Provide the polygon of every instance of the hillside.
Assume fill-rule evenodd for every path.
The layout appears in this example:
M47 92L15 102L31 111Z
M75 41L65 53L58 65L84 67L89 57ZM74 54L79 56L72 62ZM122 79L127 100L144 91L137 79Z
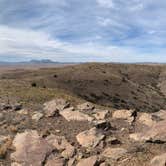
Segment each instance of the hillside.
M0 79L0 165L10 166L86 166L163 166L166 162L166 132L165 128L166 120L165 102L166 98L166 66L162 65L140 65L118 64L101 64L93 63L62 67L52 68L38 68L26 69L22 68L8 69L1 70Z
M63 68L42 69L34 71L25 71L19 70L13 74L13 73L6 74L1 77L17 80L21 80L27 83L24 84L31 84L33 81L37 87L46 88L58 89L63 90L80 98L100 105L118 109L122 108L131 109L135 109L139 111L144 111L153 112L162 109L166 108L165 102L166 104L166 66L162 65L145 65L123 64L103 64L94 63L90 64L84 64L72 66L63 67Z

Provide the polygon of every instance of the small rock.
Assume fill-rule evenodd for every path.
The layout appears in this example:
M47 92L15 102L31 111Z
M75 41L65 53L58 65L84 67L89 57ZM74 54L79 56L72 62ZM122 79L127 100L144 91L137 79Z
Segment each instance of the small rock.
M28 110L26 109L22 109L16 112L22 115L27 115L28 114Z
M110 122L108 122L105 120L100 120L95 122L95 127L99 129L108 130L111 126Z
M150 127L154 125L156 123L153 119L152 115L147 113L141 113L140 117L139 117L138 121L143 124Z
M123 148L112 148L108 147L110 148L106 148L102 154L103 157L104 155L104 157L112 159L117 160L126 155L127 154L127 150Z
M98 161L98 157L96 156L92 156L90 157L85 159L81 159L76 166L95 166L96 165Z
M107 110L101 110L95 109L94 112L96 112L92 115L94 116L96 120L104 120L107 116L109 113L109 111Z
M165 120L166 120L166 110L160 110L160 111L153 113L152 114L153 119L157 119L156 118L160 120L158 121Z
M93 128L89 130L84 131L80 133L76 136L76 138L80 145L82 145L84 147L93 147L93 148L97 146L100 142L100 141L104 139L105 136L94 127L95 128Z
M16 111L23 109L22 108L22 104L16 103L18 104L14 104L12 107L13 110Z
M74 158L69 159L67 166L68 165L69 166L73 166L75 164L76 160L75 156Z
M8 136L1 136L0 139L0 158L5 158L6 154L8 149L10 149L12 143L12 139Z
M3 113L0 113L0 120L4 119L3 118Z
M47 142L51 145L53 146L58 150L62 151L61 155L65 158L67 159L72 157L73 156L75 152L75 148L64 138L66 137L60 136L56 136L51 134L51 135L46 138Z
M18 133L15 137L13 142L13 146L17 149L16 150L15 152L11 154L11 159L14 161L19 163L23 165L30 165L41 166L47 154L51 152L53 149L45 140L38 135L37 131L33 130L28 130L23 133Z
M35 112L32 117L32 120L39 121L44 115L43 114L39 112Z
M12 165L10 166L22 166L22 165L16 162L14 162L10 164Z
M78 105L77 104L77 109L83 111L91 111L96 107L94 105L88 102L85 102L85 103Z
M111 136L106 140L108 144L113 144L111 145L120 144L120 142L116 137L112 136L111 138Z
M56 156L52 155L50 156L48 157L50 158L48 158L46 163L45 166L65 166L65 160L62 158L58 157L55 155Z
M117 110L113 113L112 117L115 119L122 119L127 121L128 123L132 123L134 121L134 117L135 111L133 110Z
M86 114L79 111L64 110L60 112L60 115L64 117L67 121L73 121L71 120L76 121L87 121L92 122L93 120L93 118Z
M166 153L163 154L158 156L155 156L151 161L150 166L165 166L166 164Z

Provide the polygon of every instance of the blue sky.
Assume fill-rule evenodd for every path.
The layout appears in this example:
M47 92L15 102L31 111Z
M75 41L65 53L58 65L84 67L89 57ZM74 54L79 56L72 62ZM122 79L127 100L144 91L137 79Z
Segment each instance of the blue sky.
M48 59L65 62L89 62L93 61L102 62L106 62L110 61L117 62L166 62L166 1L164 0L80 0L31 0L0 0L0 61L23 61L33 59Z

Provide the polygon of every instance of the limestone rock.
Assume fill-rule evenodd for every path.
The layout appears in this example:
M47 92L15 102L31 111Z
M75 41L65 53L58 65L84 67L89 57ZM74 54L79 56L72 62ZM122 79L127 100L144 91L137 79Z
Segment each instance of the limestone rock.
M154 125L156 122L155 120L154 122L152 115L147 113L141 113L140 117L139 117L138 121L143 124L150 127Z
M127 110L123 109L125 110L117 110L113 113L112 117L115 119L121 119L125 120L130 123L133 122L134 118L134 115L135 111L133 110Z
M97 156L92 156L90 157L85 159L81 159L77 165L78 166L95 166L97 162L98 158Z
M112 159L117 160L122 157L126 155L127 154L127 150L123 148L109 148L111 147L107 148L103 151L102 156L104 156L104 157Z
M61 111L66 108L69 107L70 103L63 99L55 99L53 100L52 100L48 102L47 101L44 105L44 108L46 116L46 117L50 117L56 115L60 114L59 113L59 111Z
M94 116L96 120L104 120L109 113L109 111L107 110L101 110L95 109L94 111L96 112L92 115Z
M35 112L32 117L33 120L38 121L44 116L43 114L39 112Z
M158 156L155 156L151 161L150 166L165 166L166 164L166 153L163 154Z
M64 138L66 137L60 136L51 135L46 138L46 139L48 143L56 148L57 150L62 151L61 155L65 158L67 158L67 159L73 156L75 152L75 148Z
M22 115L27 115L28 114L28 110L26 109L22 109L16 112L19 114Z
M52 156L48 156L50 157L48 158L46 163L45 166L65 166L65 160L64 159L57 156L51 155Z
M134 139L136 141L144 141L159 142L166 142L166 120L162 121L161 121L152 126L150 129L143 130L142 132L138 133L136 133L130 134L130 138Z
M18 133L15 137L13 142L13 146L17 149L16 150L15 152L11 154L11 159L16 162L21 164L23 166L29 165L40 166L45 159L46 155L52 151L53 149L45 140L38 135L37 131L33 130L28 130L23 133Z
M64 117L67 121L73 121L71 120L76 121L89 121L89 122L93 121L93 118L86 114L79 111L72 111L68 109L66 110L64 110L60 112L60 115Z
M81 146L82 145L84 147L95 147L99 144L101 140L103 140L105 136L94 127L95 128L93 128L89 130L84 131L80 133L76 136L77 140Z

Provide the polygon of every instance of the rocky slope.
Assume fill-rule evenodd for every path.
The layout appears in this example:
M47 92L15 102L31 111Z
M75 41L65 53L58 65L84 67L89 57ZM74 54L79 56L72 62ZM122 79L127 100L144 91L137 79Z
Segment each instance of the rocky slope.
M53 100L45 102L40 110L34 110L15 103L1 103L0 106L0 156L0 165L25 166L86 166L137 166L165 166L166 162L166 111L162 110L155 113L143 113L130 109L110 109L96 106L89 102L81 103L76 105L64 99L54 98Z

